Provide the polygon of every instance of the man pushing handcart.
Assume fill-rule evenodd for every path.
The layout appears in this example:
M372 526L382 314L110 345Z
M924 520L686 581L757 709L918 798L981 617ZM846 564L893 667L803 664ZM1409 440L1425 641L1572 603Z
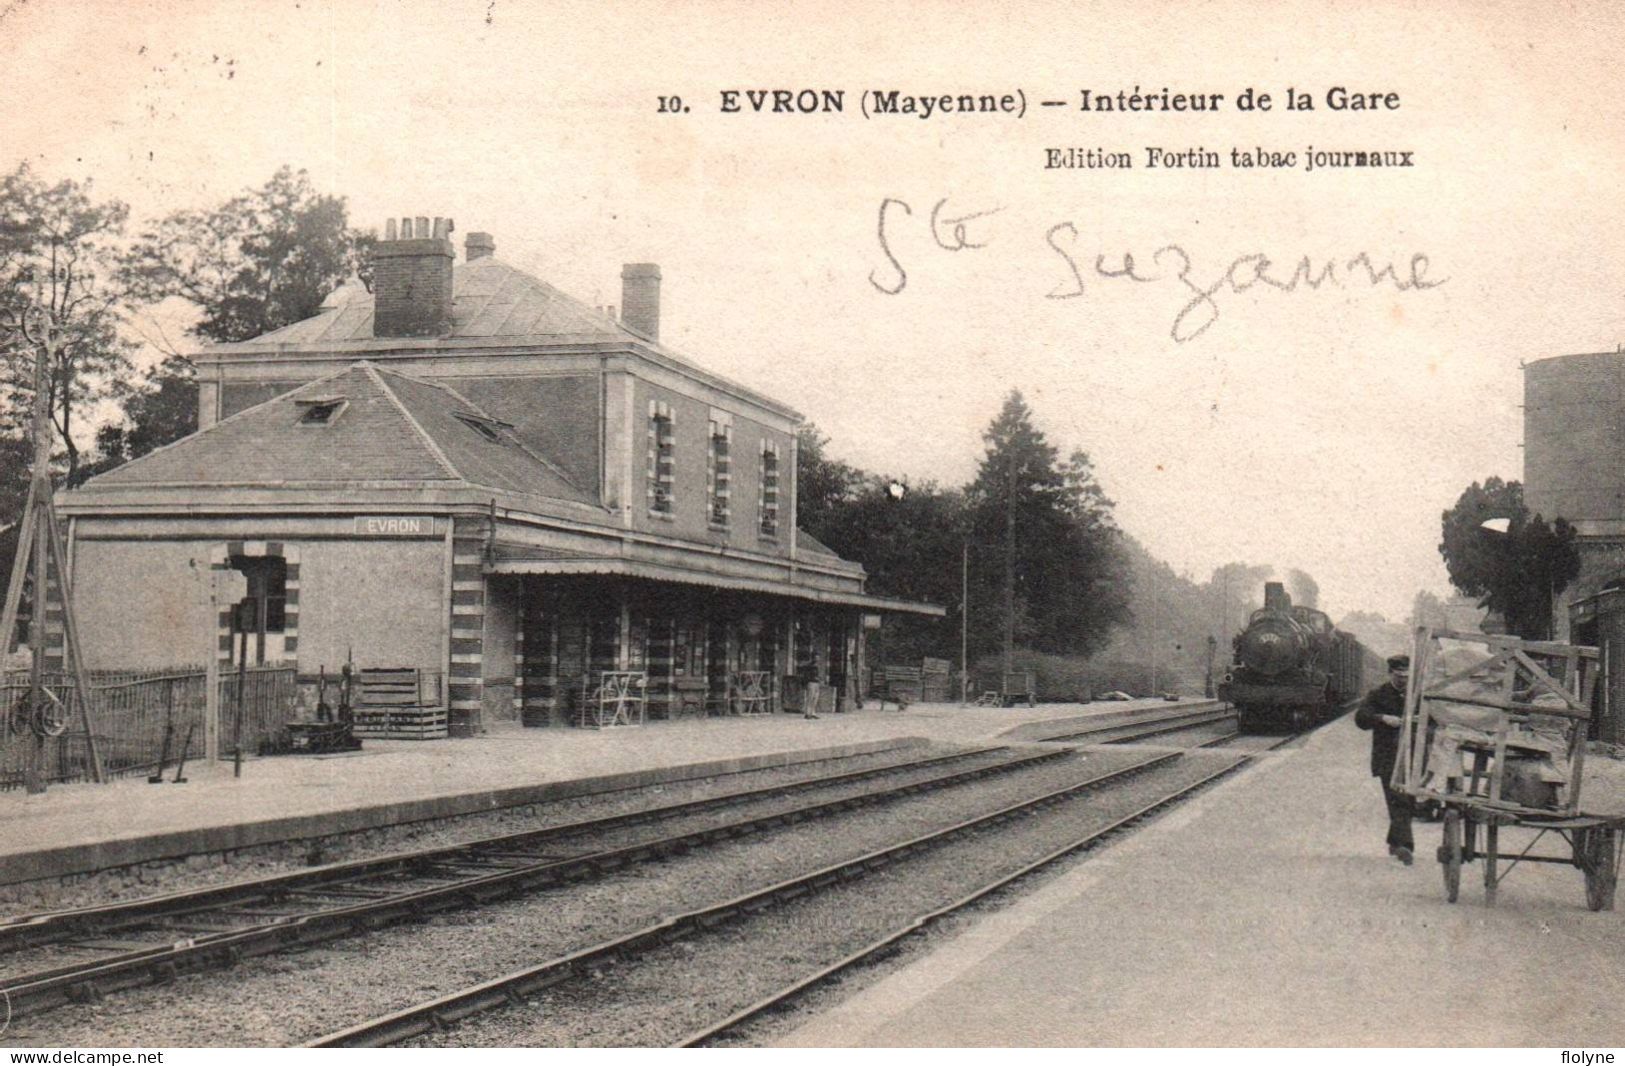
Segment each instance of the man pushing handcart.
M1422 802L1434 801L1443 807L1443 838L1439 851L1448 901L1458 899L1462 864L1483 860L1486 905L1494 904L1499 883L1522 862L1574 865L1584 873L1588 906L1593 910L1612 910L1625 816L1585 813L1580 805L1587 736L1600 661L1597 648L1422 627L1416 630L1410 678L1407 686L1393 786ZM1502 829L1532 833L1521 851L1502 850Z

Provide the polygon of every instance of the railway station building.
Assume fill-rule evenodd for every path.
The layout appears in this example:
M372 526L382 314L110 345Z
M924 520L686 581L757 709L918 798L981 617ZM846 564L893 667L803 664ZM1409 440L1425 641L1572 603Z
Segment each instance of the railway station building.
M711 372L659 342L661 270L651 263L624 266L621 310L591 308L498 259L489 234L469 234L459 263L447 221L391 220L376 250L372 287L345 285L312 317L242 343L216 344L198 353L199 432L62 493L80 638L91 668L152 669L247 651L249 663L293 663L303 684L344 666L416 670L435 679L457 735L511 721L536 726L584 722L609 674L635 674L650 717L798 708L811 681L835 711L861 700L866 631L890 611L941 615L941 608L867 594L864 570L796 529L796 412L783 403Z

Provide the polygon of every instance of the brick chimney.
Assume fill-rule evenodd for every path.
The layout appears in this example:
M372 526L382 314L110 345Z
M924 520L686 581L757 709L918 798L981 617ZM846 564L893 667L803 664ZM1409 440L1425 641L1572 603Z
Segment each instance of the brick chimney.
M622 266L622 321L626 326L652 340L658 340L659 332L661 271L656 263L629 263Z
M451 327L453 298L452 273L455 251L449 236L454 227L451 219L437 218L418 217L401 219L398 230L395 218L386 221L385 236L374 248L374 335L378 337L422 337L443 335Z
M494 240L491 234L482 232L471 232L465 239L465 260L471 262L480 258L493 256L495 248Z

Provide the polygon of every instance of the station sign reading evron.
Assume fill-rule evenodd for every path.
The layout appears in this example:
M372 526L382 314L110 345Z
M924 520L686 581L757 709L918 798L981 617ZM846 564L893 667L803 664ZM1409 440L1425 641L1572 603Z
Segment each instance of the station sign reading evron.
M357 535L368 536L390 536L403 537L436 535L436 519L431 516L356 516L354 520L354 531Z

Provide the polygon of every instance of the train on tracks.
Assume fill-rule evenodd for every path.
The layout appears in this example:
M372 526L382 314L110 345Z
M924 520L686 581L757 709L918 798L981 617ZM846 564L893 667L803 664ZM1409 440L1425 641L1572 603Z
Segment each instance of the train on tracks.
M1382 660L1349 633L1337 630L1323 611L1293 604L1282 583L1270 582L1265 585L1265 605L1251 614L1246 627L1233 641L1233 662L1218 689L1218 696L1236 707L1239 728L1245 732L1303 731L1329 721L1363 693L1365 681L1382 677Z

